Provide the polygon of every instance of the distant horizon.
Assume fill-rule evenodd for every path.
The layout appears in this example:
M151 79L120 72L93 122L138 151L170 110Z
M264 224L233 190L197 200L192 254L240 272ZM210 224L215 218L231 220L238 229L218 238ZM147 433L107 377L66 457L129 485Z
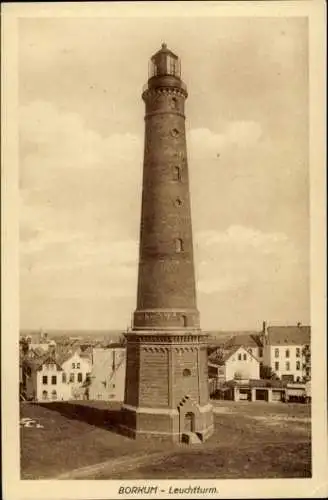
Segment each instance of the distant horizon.
M126 332L126 329L122 328L112 328L108 329L98 328L56 328L34 327L20 327L20 333L26 332L41 333L59 333L57 334L65 333L69 333L94 334L98 333L117 334ZM239 328L219 329L213 329L201 328L201 330L209 333L250 332L262 332L262 324L257 328L247 328L243 329ZM267 322L267 327L274 326L297 326L297 322ZM312 326L308 323L299 322L301 326Z

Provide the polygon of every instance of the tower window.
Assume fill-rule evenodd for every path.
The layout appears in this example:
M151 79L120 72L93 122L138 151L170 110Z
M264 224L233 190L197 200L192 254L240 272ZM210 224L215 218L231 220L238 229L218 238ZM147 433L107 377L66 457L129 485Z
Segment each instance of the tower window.
M176 97L172 97L171 102L171 106L174 110L175 109L178 107L178 101Z
M182 207L182 200L179 198L178 197L175 201L176 206L180 207L181 205Z
M183 252L183 240L178 238L178 239L175 240L175 244L176 252L178 253Z
M171 134L173 137L177 137L179 134L179 130L177 128L173 128L171 131Z
M188 369L184 369L183 372L183 376L186 377L190 377L191 375L191 371Z
M175 181L181 181L181 168L179 166L175 166L173 169L173 177Z

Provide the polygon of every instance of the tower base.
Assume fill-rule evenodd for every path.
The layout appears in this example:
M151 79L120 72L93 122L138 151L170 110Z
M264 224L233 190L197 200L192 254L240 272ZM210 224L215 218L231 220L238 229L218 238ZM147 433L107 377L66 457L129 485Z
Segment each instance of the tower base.
M183 442L189 444L205 442L212 434L214 429L212 408L211 404L201 407L188 398L180 403L178 409L158 408L147 408L133 407L125 404L122 408L122 417L120 427L122 434L136 440L154 439L173 443Z

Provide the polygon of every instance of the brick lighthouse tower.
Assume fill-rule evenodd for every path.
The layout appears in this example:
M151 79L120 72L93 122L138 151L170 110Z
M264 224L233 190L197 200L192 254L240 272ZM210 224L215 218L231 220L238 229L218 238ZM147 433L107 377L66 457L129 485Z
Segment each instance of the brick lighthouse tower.
M127 346L126 383L122 426L128 435L135 438L146 437L167 438L173 442L184 441L191 443L202 441L211 435L213 428L212 408L209 401L207 362L207 337L200 331L199 316L196 303L191 217L184 112L187 89L180 77L180 60L163 43L161 49L150 59L149 78L142 95L145 105L145 138L138 284L137 307L134 313L132 329L126 334Z

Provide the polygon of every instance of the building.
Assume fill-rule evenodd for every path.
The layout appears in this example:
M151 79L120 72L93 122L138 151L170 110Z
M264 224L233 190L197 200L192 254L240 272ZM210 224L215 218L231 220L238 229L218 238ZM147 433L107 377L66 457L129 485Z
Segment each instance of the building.
M70 389L68 385L63 382L63 370L53 355L46 354L43 357L27 359L23 362L23 382L25 389L25 396L27 400L42 401L66 400L70 399Z
M310 345L311 330L309 326L303 326L299 324L295 326L268 326L264 321L261 339L263 346L263 364L270 366L272 370L280 379L298 382L306 378L310 378L310 373L307 369L305 361L304 347Z
M196 300L188 171L184 109L187 96L187 87L181 79L180 59L162 43L162 48L151 58L149 79L142 94L145 105L145 139L138 281L137 307L133 317L131 330L125 334L127 345L126 384L123 411L122 429L133 438L147 437L192 442L205 440L213 432L213 419L212 408L209 402L207 352L207 336L201 332Z
M230 338L225 341L224 346L225 349L229 350L235 347L241 346L245 348L251 354L257 359L261 362L263 361L263 346L260 335L256 332L248 332L235 332Z
M85 398L85 384L88 374L90 374L92 365L91 360L80 355L79 352L58 353L52 352L36 357L26 357L22 362L22 384L24 392L24 397L29 400L39 401L81 399Z
M237 380L248 381L252 379L255 380L260 378L260 362L247 348L237 345L228 350L214 353L209 357L209 376L215 378L221 382L225 382L233 380Z
M63 371L62 378L63 376L63 383L67 384L70 388L70 399L85 399L85 385L87 378L90 374L92 369L92 363L91 358L87 355L83 355L79 349L72 352L62 354L57 356L58 361Z
M87 389L88 399L93 400L100 400L123 401L124 398L126 360L126 350L124 347L102 348L93 349L93 364L90 379L90 383Z

